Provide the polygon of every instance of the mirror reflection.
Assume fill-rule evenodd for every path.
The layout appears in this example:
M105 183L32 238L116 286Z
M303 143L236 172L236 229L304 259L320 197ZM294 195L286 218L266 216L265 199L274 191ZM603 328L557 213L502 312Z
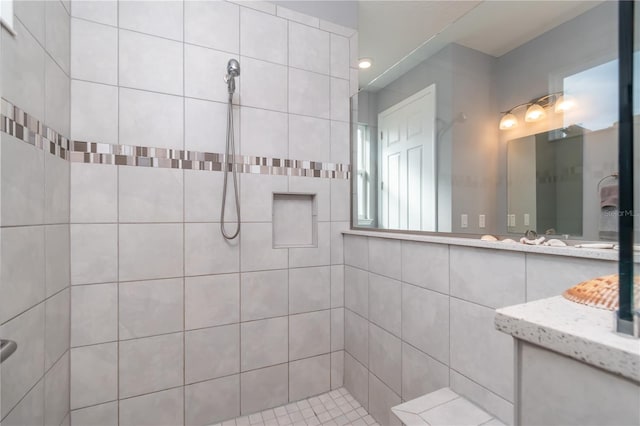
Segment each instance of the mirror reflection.
M512 1L394 2L360 2L359 55L365 65L359 72L360 90L353 100L353 225L357 228L502 235L523 234L526 230L593 240L618 238L612 210L616 208L617 138L617 10L615 2L572 1L558 2ZM403 29L389 27L385 22L403 22Z

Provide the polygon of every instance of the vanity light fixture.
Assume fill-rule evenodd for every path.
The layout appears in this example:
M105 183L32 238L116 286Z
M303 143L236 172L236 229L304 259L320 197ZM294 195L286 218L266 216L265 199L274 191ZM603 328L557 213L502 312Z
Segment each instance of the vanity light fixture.
M373 60L370 58L360 58L358 64L359 68L362 69L368 69L372 66Z
M545 109L550 107L555 104L555 113L561 113L569 109L574 106L575 102L569 97L564 96L562 92L557 92L534 99L528 102L517 105L506 111L503 111L499 126L500 130L512 129L518 125L518 120L513 112L520 108L527 107L524 117L524 122L533 122L538 121L546 117L546 113Z

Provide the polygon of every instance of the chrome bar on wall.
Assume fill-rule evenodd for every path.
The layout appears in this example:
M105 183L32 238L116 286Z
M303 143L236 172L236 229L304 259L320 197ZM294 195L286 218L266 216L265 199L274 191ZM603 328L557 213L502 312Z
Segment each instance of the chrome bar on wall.
M0 339L0 363L4 362L7 359L16 351L17 347L17 343L11 340Z

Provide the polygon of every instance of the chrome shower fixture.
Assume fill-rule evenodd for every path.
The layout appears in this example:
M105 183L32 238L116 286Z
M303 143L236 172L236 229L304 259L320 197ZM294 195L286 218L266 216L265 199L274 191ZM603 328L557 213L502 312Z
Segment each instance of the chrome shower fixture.
M235 59L229 59L227 66L227 73L225 77L225 81L228 86L228 92L231 96L235 91L235 77L238 77L240 74L240 67L239 62Z

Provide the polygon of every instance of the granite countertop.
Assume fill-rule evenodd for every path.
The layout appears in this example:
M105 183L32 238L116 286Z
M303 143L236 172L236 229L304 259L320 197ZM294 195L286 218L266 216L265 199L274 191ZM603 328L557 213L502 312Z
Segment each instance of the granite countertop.
M538 245L529 245L517 243L507 243L496 241L484 241L472 236L440 235L431 235L394 232L371 231L357 230L346 230L341 233L348 235L361 236L411 241L472 247L540 254L566 256L570 257L617 261L619 258L619 250L609 249L577 248L572 246L562 247L557 247ZM633 261L640 263L640 255L636 254Z
M587 306L570 301L561 296L524 303L496 310L495 325L497 329L514 337L540 346L640 383L640 339L614 332L614 312Z

